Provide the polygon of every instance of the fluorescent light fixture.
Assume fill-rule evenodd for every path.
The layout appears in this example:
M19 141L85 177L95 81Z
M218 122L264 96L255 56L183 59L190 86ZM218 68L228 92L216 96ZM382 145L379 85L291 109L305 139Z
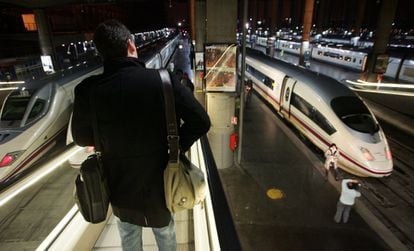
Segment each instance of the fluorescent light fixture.
M15 90L19 88L17 87L8 87L4 88L0 88L0 91Z
M0 84L23 84L26 82L24 81L4 81L0 82Z

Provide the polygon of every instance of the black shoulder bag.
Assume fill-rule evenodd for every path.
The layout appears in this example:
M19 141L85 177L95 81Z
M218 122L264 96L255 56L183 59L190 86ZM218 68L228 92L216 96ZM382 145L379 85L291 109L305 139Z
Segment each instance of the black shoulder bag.
M80 170L80 174L77 175L75 182L75 201L79 209L85 220L91 223L99 223L105 221L109 205L109 192L105 175L99 152L97 152L89 156L81 165ZM98 127L97 122L97 118L95 105L92 93L92 91L89 93L90 97L90 104L92 120L93 136L95 144L95 148L102 149L100 148Z

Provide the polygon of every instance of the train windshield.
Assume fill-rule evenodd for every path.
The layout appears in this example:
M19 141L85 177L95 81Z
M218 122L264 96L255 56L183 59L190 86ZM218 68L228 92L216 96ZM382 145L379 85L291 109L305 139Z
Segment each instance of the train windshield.
M0 124L0 128L17 128L22 127L36 120L44 115L47 111L52 89L52 85L49 84L40 89L36 91L32 90L20 90L12 92L7 98L1 110Z
M364 133L368 133L373 134L378 132L379 128L378 124L372 116L368 109L362 101L357 97L339 97L335 98L331 101L331 105L334 111L337 115L346 125L355 130Z

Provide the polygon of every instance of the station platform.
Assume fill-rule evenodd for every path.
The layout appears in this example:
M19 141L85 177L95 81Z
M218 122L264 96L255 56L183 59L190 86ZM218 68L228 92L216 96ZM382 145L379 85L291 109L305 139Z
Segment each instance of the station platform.
M247 107L245 113L241 166L220 170L220 174L243 250L390 250L390 248L378 235L361 217L358 212L353 209L348 224L336 224L333 219L339 197L339 193L335 187L323 177L321 161L315 158L297 137L255 94Z

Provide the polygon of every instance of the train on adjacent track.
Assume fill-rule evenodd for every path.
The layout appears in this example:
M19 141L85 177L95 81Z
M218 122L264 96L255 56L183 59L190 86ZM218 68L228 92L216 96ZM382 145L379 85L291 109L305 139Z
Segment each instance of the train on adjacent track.
M373 114L360 98L346 86L329 77L314 73L304 68L299 67L277 60L270 59L259 55L251 55L246 57L246 77L254 82L254 90L272 106L281 116L292 124L297 130L322 151L326 151L331 143L335 143L340 150L339 167L344 170L359 176L382 177L392 174L393 164L391 153L384 133Z
M316 43L312 43L310 46L310 55L312 59L332 64L335 64L342 67L356 71L363 72L366 67L368 54L366 50L360 50L348 48L342 46L338 47L334 47L333 45L323 45ZM251 48L261 51L265 54L269 55L271 45L276 50L285 52L296 55L300 54L301 43L293 40L276 39L272 37L249 36L246 41ZM404 81L414 83L414 58L407 57L403 58L390 55L387 70L383 75L389 78L400 81Z
M73 101L73 89L76 82L72 80L72 84L64 85L59 85L53 82L50 82L38 89L20 88L9 93L4 100L0 113L0 183L6 182L25 170L47 152L56 144L58 139L66 129L71 111L71 105Z

